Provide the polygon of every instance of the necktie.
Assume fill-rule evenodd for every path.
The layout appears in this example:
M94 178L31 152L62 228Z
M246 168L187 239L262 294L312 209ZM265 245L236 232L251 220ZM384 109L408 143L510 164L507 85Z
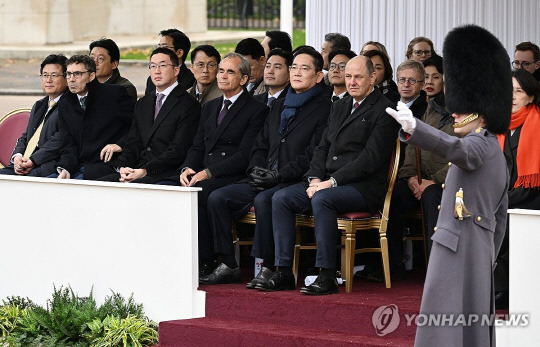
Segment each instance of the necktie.
M333 96L332 97L332 102L334 102L340 100L339 96L335 95Z
M255 83L249 82L247 86L247 89L250 93L251 92L255 85Z
M267 103L268 106L271 107L275 101L277 99L274 97L269 97Z
M200 102L202 98L202 93L197 93L196 96L197 100Z
M162 106L163 99L165 95L160 93L158 94L157 95L157 99L155 109L154 120L156 119L160 110Z
M355 102L353 106L353 110L350 112L352 113L361 105L357 102Z
M233 103L229 100L227 99L225 100L224 101L224 105L218 116L217 123L218 127L228 112L228 110L229 106Z
M85 97L81 97L80 100L81 107L83 110L84 111L86 110L86 106L87 96L83 96Z
M49 100L49 106L40 124L33 135L30 139L23 155L24 158L29 158L32 153L33 153L37 146L40 135L41 132L47 115L54 106L57 103L53 100Z

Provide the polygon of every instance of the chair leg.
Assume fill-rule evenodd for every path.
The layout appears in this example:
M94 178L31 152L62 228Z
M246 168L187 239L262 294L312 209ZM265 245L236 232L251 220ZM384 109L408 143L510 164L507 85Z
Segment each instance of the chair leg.
M295 279L295 285L297 285L298 279L299 261L301 242L301 232L300 227L296 226L296 237L294 253L293 266L293 272Z
M345 245L346 267L344 277L345 281L346 293L352 293L354 259L356 242L355 237L355 232L352 227L352 223L348 222L346 227L345 234L346 238L345 239Z
M381 250L382 261L383 265L385 281L386 288L391 288L390 270L389 266L389 262L388 241L386 237L386 236L381 236L380 240Z
M428 243L425 217L424 215L422 202L420 202L421 222L423 240L423 244L425 259L425 263L427 269L429 259L428 250Z

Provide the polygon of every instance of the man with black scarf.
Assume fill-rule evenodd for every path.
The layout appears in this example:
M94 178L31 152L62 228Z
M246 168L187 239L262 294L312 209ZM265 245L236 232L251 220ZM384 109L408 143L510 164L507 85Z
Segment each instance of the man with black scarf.
M208 213L211 227L214 233L215 249L216 254L221 255L222 262L210 275L200 277L200 283L214 284L240 281L240 270L234 258L233 243L231 232L231 225L233 218L244 214L254 205L257 219L252 256L264 259L263 267L258 276L246 285L253 290L257 284L266 282L272 275L274 267L274 246L272 228L272 195L281 189L299 181L308 169L314 147L318 144L326 125L332 102L322 95L322 87L318 84L323 78L322 67L323 61L321 55L313 49L308 48L297 51L290 72L291 87L284 98L275 101L266 120L263 130L259 133L250 156L250 163L247 171L250 178L217 190L210 195L208 201Z

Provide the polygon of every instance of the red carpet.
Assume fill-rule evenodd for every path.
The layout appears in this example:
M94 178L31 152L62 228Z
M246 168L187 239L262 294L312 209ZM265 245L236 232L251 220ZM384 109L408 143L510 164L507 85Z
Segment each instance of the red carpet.
M346 295L344 287L340 287L340 294L325 296L308 296L300 294L298 290L270 293L245 289L245 283L251 279L247 273L242 284L232 285L201 286L200 289L206 291L206 318L161 322L159 328L159 347L180 346L367 346L413 346L416 326L407 326L405 315L417 314L420 306L424 273L419 270L411 272L407 279L393 282L391 289L386 289L382 283L373 283L355 278L353 292ZM373 312L379 307L392 304L397 305L400 320L398 328L384 336L378 336L372 322Z

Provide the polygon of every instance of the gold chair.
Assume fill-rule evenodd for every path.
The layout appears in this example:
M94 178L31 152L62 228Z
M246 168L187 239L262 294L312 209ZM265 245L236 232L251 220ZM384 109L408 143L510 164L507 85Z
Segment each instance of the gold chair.
M17 140L26 129L29 120L31 109L29 108L20 108L10 112L0 118L0 168L10 165L11 155Z
M394 154L391 159L388 174L388 188L385 198L382 212L374 214L367 212L352 212L340 214L337 218L338 226L338 230L342 231L341 239L342 245L341 258L342 276L344 276L346 291L348 293L352 292L354 260L355 255L361 253L375 252L381 253L384 273L386 289L391 287L389 263L388 244L386 234L391 198L394 185L396 180L399 163L400 149L400 142L397 138ZM356 232L362 230L370 230L375 229L379 231L379 238L380 246L373 248L364 248L356 249ZM297 237L297 245L295 250L294 273L298 273L298 254L301 249L315 249L317 245L311 244L303 245ZM297 215L296 219L297 227L300 226L314 227L314 221L312 216Z

